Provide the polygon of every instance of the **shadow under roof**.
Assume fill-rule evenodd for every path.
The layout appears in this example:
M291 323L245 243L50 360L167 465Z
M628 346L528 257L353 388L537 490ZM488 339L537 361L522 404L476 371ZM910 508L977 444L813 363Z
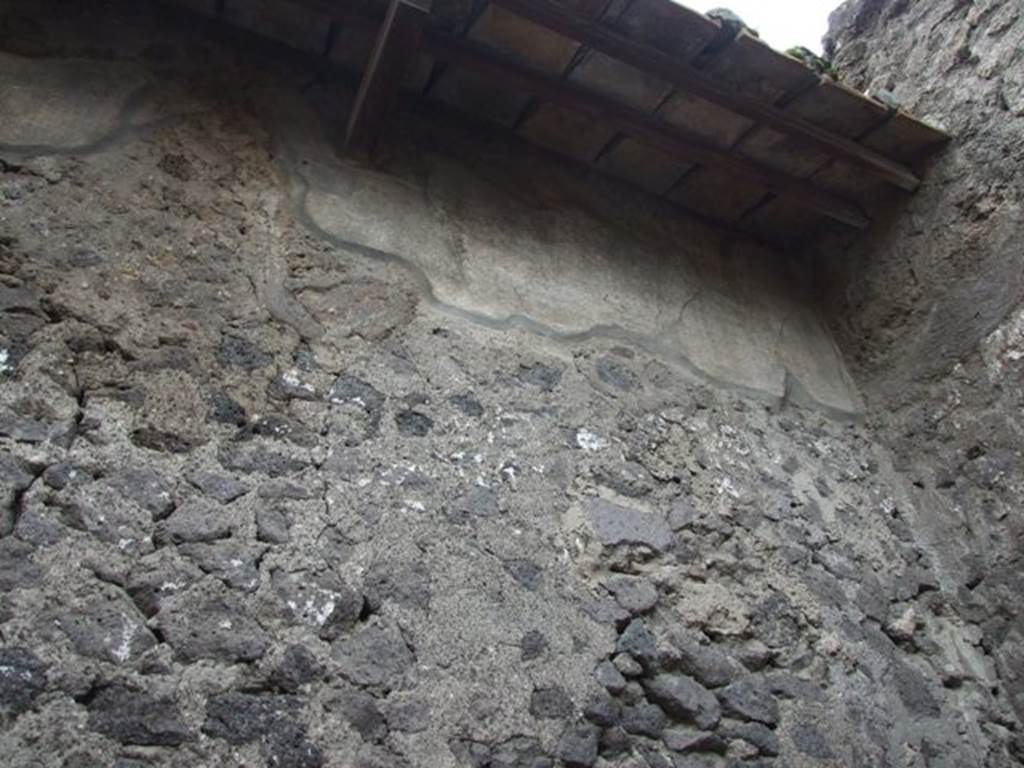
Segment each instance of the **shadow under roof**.
M823 75L797 58L774 50L745 28L725 24L669 0L434 0L336 0L170 0L175 4L222 20L354 71L363 79L343 143L349 148L372 147L393 108L399 89L501 125L525 139L664 198L715 223L781 244L792 243L824 219L860 229L869 226L872 201L896 191L909 194L919 186L922 163L949 139L943 131Z

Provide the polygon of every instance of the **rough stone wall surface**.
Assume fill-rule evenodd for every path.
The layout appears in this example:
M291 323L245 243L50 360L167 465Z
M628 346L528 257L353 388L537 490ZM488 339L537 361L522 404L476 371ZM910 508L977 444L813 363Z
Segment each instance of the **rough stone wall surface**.
M954 137L950 147L928 168L922 190L881 217L883 222L844 253L821 257L847 272L836 313L841 342L860 373L888 395L895 394L910 377L921 379L945 374L1003 322L1024 297L1024 256L1019 241L1024 210L1024 144L1024 11L1017 0L906 2L899 0L860 0L846 3L833 13L828 43L845 82L857 88L888 96L916 115L943 127Z
M832 17L831 43L842 76L858 87L890 91L905 106L942 124L954 137L949 149L929 168L924 187L871 237L855 245L833 242L820 249L814 260L845 273L829 284L843 291L832 295L833 326L869 402L869 422L892 448L903 485L920 516L920 532L933 541L961 613L979 629L981 645L992 658L1018 716L1024 715L1024 619L1021 613L1024 464L1024 308L1024 44L1024 6L1016 0L965 2L883 2L847 2Z
M13 766L382 766L441 767L1008 766L1016 723L979 624L962 606L889 459L864 426L837 421L811 392L804 410L771 386L747 386L728 350L748 346L745 317L727 308L745 295L730 256L752 246L722 243L694 224L685 266L660 265L664 292L648 296L649 274L637 271L621 309L635 330L605 329L589 306L581 334L528 293L546 248L588 267L593 252L647 259L634 234L646 230L635 199L486 141L476 155L438 159L448 228L424 226L419 179L434 130L408 128L385 171L337 164L312 126L333 93L297 63L176 26L146 3L97 3L85 13L37 2L0 4L0 92L7 105L0 169L0 754ZM660 333L693 334L684 321L651 319L634 302L671 305L690 269L715 286L704 326L722 348L722 377L650 343ZM771 360L804 360L802 386L838 375L828 334L774 278L770 301L802 317ZM468 232L463 273L435 263L437 232ZM470 275L478 258L505 277L509 292L474 306L489 283ZM549 229L519 213L548 206ZM496 188L488 164L510 177ZM599 281L583 299L603 301Z

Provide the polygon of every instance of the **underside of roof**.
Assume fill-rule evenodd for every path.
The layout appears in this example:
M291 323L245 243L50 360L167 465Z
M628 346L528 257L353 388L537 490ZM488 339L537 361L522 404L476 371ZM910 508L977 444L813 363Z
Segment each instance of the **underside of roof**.
M709 17L667 0L434 0L389 0L174 0L176 4L273 39L356 74L362 83L347 124L338 134L348 151L372 149L403 91L505 127L522 138L636 186L714 223L779 244L795 243L824 220L856 228L867 228L879 200L891 201L893 192L911 193L919 185L922 163L946 143L948 135L899 109L851 89L796 58L774 50L741 24Z

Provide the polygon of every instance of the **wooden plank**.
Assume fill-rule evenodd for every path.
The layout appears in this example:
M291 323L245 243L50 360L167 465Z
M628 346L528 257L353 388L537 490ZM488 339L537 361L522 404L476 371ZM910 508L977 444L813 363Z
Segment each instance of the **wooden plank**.
M576 110L569 109L550 103L544 103L524 120L518 131L519 135L532 142L587 163L593 160L614 135L615 129L603 121L595 120Z
M785 134L792 135L832 155L846 159L877 174L890 183L907 190L915 190L921 181L911 170L860 144L809 123L772 105L735 90L691 66L685 61L666 54L652 47L638 43L603 26L581 18L549 0L491 0L496 4L557 32L672 83L679 88L706 99L757 122L766 124Z
M682 91L675 91L658 110L658 115L667 122L689 133L699 136L709 143L725 150L730 149L754 126L753 122L704 99Z
M767 189L743 176L714 167L701 167L688 174L668 192L668 198L679 205L715 220L730 224L734 224L749 210L768 195Z
M577 14L585 18L592 19L597 19L603 15L611 0L577 0L575 7Z
M778 132L768 127L760 126L742 139L733 149L734 152L753 161L795 177L804 178L811 177L819 169L832 160L829 156L789 136Z
M416 62L421 39L430 8L430 0L391 0L378 32L374 48L363 75L347 125L344 143L345 152L358 147L372 149L378 138L383 121L394 106L405 74Z
M463 66L515 89L529 92L539 98L583 113L594 119L605 121L616 129L668 154L704 165L714 166L736 175L747 177L767 190L776 193L853 227L864 228L870 222L857 206L802 181L757 165L681 132L663 121L568 83L563 79L544 75L510 60L500 58L481 45L432 29L424 36L424 42L430 52L439 59Z
M811 177L816 184L852 200L858 201L868 210L885 210L886 206L896 204L901 194L898 190L886 184L876 177L863 173L862 169L840 160L834 160L820 169Z
M580 46L578 42L567 38L508 11L493 5L488 5L473 24L467 35L471 39L486 45L537 70L551 74L562 74Z
M870 130L884 123L890 114L887 108L873 99L867 98L841 83L822 78L818 86L805 92L798 98L787 106L787 111L817 126L852 139L858 139Z
M700 13L669 0L630 0L619 14L601 26L617 32L637 43L649 46L671 56L688 61L692 60L720 35L721 29L717 22Z
M597 160L596 166L610 175L627 181L655 195L664 195L686 171L692 168L692 164L648 146L626 136Z
M933 153L947 142L949 138L947 134L902 111L898 111L891 119L870 133L864 140L865 145L900 158L906 162L918 162Z
M570 81L590 90L602 93L622 103L648 113L653 112L664 100L672 87L666 82L598 52L588 51L574 68L568 77Z
M702 70L707 75L736 93L765 104L776 105L787 98L815 86L820 81L820 76L801 62L791 57L781 54L747 31L743 29L732 42L727 54L717 57Z

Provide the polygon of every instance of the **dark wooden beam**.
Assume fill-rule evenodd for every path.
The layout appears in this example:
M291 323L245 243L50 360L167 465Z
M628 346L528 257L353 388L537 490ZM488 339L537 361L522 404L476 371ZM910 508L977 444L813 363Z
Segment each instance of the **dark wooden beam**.
M450 63L474 68L504 84L556 104L560 104L608 121L621 133L632 136L692 162L719 167L755 181L774 193L785 196L831 218L858 228L865 228L870 222L857 205L818 188L808 181L773 170L713 146L676 128L653 116L637 111L563 80L538 73L495 53L485 46L455 37L435 27L427 25L422 36L423 47L441 63ZM289 0L295 4L322 12L331 18L380 26L381 34L387 27L380 21L380 7L364 0Z
M384 120L395 105L405 75L416 61L423 32L430 9L430 0L390 0L385 16L378 30L376 41L362 78L348 121L343 145L346 152L358 148L372 151L379 136Z
M908 168L868 148L726 86L685 62L623 36L550 0L491 0L497 5L567 37L665 80L679 88L790 136L833 156L841 158L875 174L889 183L912 192L920 185L920 179Z
M231 37L243 41L259 53L261 60L265 60L269 57L289 57L326 73L340 80L349 81L351 73L340 65L302 51L283 43L240 28L218 29L218 34L230 33ZM365 25L368 33L372 33L379 25L382 12L368 6L360 7L346 3L343 11L334 0L288 0L298 6L323 12L326 17L341 22ZM764 239L755 232L738 229L734 223L712 217L676 202L674 205L695 218L729 233L746 237L774 248L779 243ZM187 20L190 25L209 23L208 17L173 2L165 2L161 5L174 19ZM451 109L442 103L424 99L417 99L409 103L410 108L428 115L445 114Z
M606 121L619 131L672 155L693 162L721 168L756 182L770 191L836 220L857 228L865 228L870 222L857 205L814 186L807 181L781 173L713 146L657 118L555 77L532 70L481 45L431 28L424 35L424 48L438 59L469 68L494 80L496 84L520 90L544 100L576 110L593 118Z
M586 19L595 20L603 15L611 0L577 0L576 5L576 11L578 15Z

